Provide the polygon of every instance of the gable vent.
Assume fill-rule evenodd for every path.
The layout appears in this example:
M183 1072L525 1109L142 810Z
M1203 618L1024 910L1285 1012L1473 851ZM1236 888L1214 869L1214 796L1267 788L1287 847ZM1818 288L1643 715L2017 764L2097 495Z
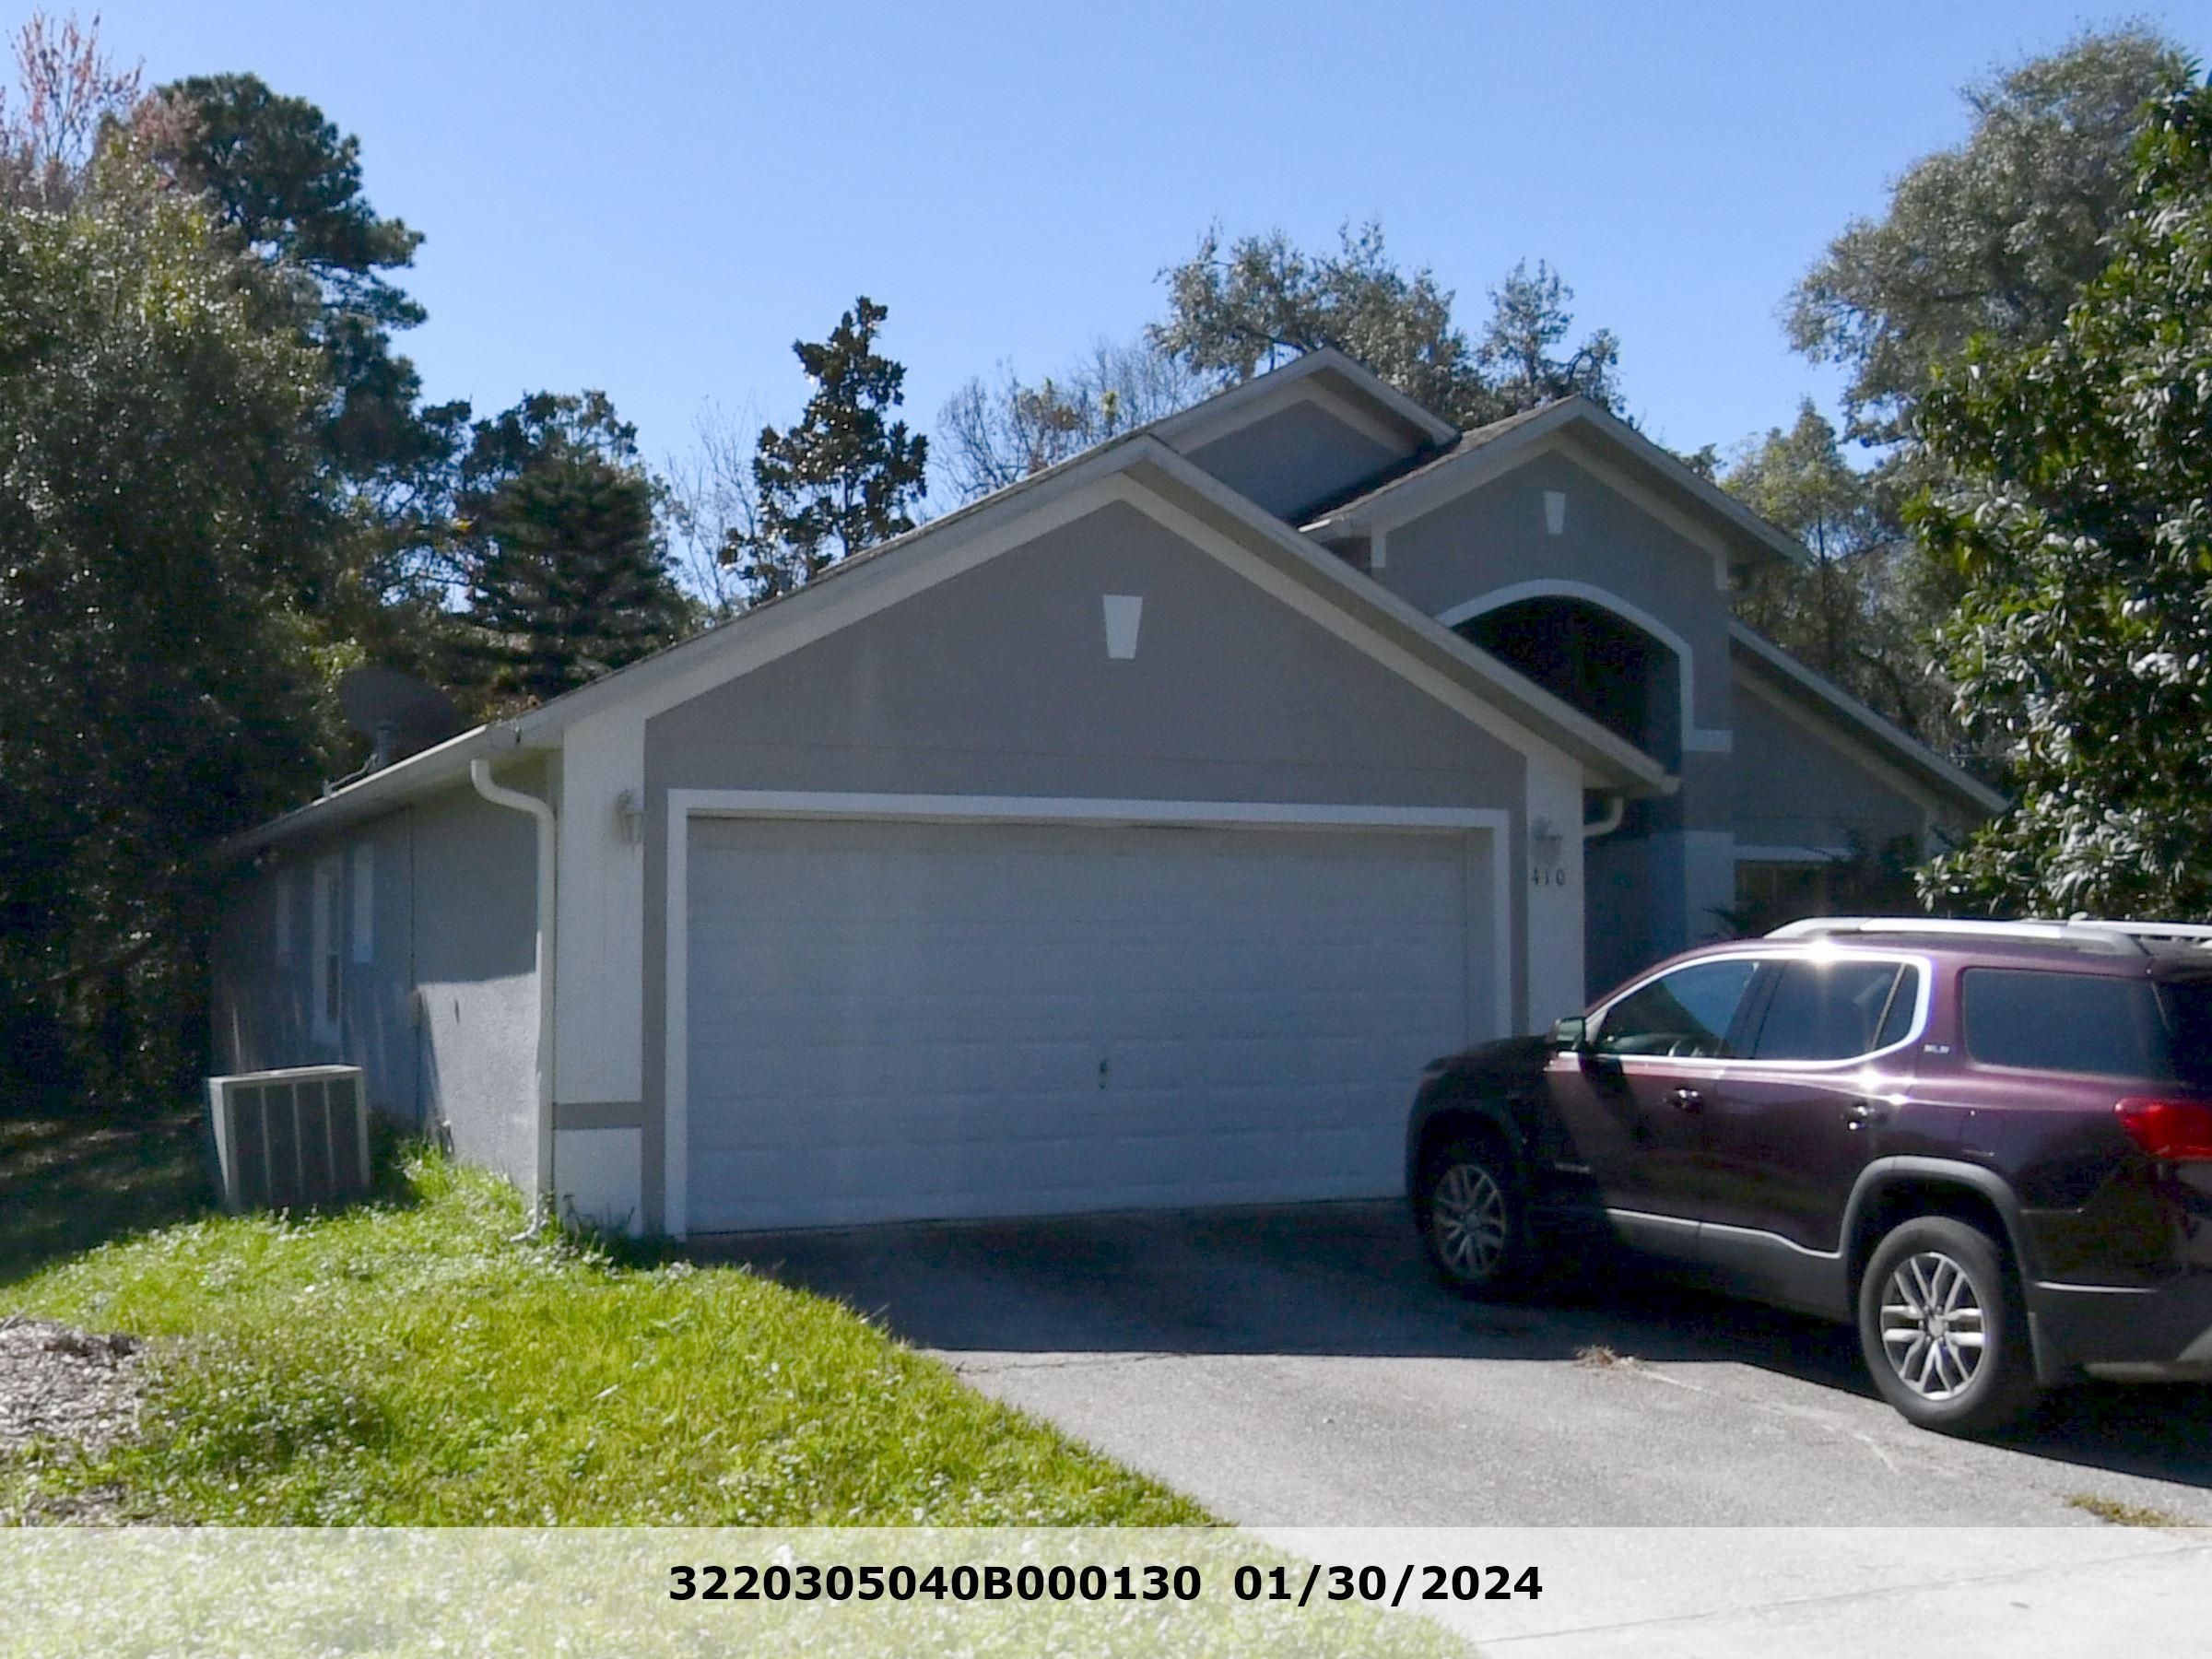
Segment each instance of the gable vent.
M225 1207L234 1211L249 1208L303 1209L365 1197L370 1190L368 1119L363 1072L352 1066L315 1066L210 1077L208 1086Z
M1133 660L1136 654L1144 601L1140 595L1108 594L1103 597L1104 621L1109 658L1118 660Z

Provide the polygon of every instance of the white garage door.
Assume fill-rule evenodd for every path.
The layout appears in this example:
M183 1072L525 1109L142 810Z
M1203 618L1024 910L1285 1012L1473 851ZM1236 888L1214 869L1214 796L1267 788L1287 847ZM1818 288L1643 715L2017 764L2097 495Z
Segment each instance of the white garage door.
M1405 1115L1423 1062L1494 1030L1491 863L1488 834L699 819L689 832L686 1094L688 1227L693 1230L1382 1195L1399 1193Z

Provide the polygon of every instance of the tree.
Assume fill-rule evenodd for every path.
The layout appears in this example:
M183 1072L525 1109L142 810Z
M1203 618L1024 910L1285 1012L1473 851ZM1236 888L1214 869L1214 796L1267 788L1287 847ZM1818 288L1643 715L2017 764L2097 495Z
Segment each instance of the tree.
M212 885L200 858L210 843L300 799L319 763L306 616L322 587L329 500L315 452L316 416L329 391L319 360L288 328L271 328L266 273L232 256L192 200L167 191L127 144L107 144L53 208L0 207L0 1070L14 1064L74 1103L175 1099L198 1064L205 1021L199 978Z
M1336 251L1316 254L1298 249L1280 229L1223 245L1219 227L1209 229L1191 258L1161 273L1169 289L1169 316L1148 332L1151 342L1216 386L1232 384L1312 349L1338 348L1421 405L1465 428L1484 424L1577 390L1612 402L1617 343L1602 330L1562 359L1552 352L1572 325L1563 307L1572 292L1541 262L1533 276L1520 265L1492 294L1495 313L1477 348L1453 319L1454 297L1426 266L1406 273L1390 258L1381 226L1340 229Z
M795 342L793 348L815 390L798 424L784 431L764 425L756 446L754 476L759 502L758 528L733 540L727 550L751 603L762 602L794 591L846 556L914 527L909 509L919 499L924 485L927 441L889 414L903 403L904 367L874 350L877 335L888 311L863 295L822 343Z
M2160 101L2137 145L2135 204L2112 232L2110 260L2048 342L2022 348L1986 335L1933 382L1919 412L1923 440L1951 476L1915 508L1919 532L1967 574L1962 606L1944 635L1961 715L2001 748L2016 805L1923 876L1924 894L1941 907L2212 918L2212 91L2200 88Z
M1195 371L1145 339L1126 345L1101 339L1061 373L1032 384L1020 380L1010 366L1002 365L993 383L972 377L943 406L935 444L942 479L959 500L971 500L1018 481L1123 432L1169 415L1199 400L1207 388Z
M1573 328L1569 305L1574 292L1546 262L1540 261L1532 274L1524 262L1517 263L1500 288L1489 291L1494 312L1475 357L1492 394L1510 414L1575 394L1584 395L1610 408L1618 405L1618 338L1608 330L1598 330L1563 358L1557 351Z
M2189 77L2189 59L2172 41L2144 25L2083 35L2061 51L1964 89L1974 124L1963 145L1925 157L1899 178L1882 218L1853 220L1802 280L1789 299L1785 324L1793 346L1811 358L1843 364L1851 376L1844 395L1851 436L1884 443L1908 436L1911 411L1935 364L1954 357L1974 335L2024 347L2049 339L2105 257L2101 241L2127 206L2131 177L2129 149L2147 100L2172 93Z
M1908 731L1946 747L1955 736L1944 716L1950 692L1932 668L1926 618L1933 603L1917 583L1920 562L1885 500L1880 479L1850 465L1834 428L1807 398L1790 429L1776 428L1742 452L1721 482L1753 511L1804 543L1810 561L1803 566L1772 565L1757 574L1736 603L1740 618Z
M60 22L42 11L33 13L12 40L18 85L13 93L0 84L0 207L65 209L76 196L102 134L110 123L128 117L139 101L140 69L117 70L100 42L98 18L87 26L73 13Z
M468 559L468 604L463 666L479 710L491 712L540 703L638 659L680 637L688 611L669 574L656 526L654 485L637 457L634 428L619 420L603 392L577 396L535 393L493 419L477 423L460 488L461 530Z
M692 446L686 452L669 456L664 467L663 505L670 536L677 548L677 579L699 606L705 619L721 620L740 609L744 592L736 567L727 559L728 551L759 532L759 503L752 471L753 450L763 421L750 400L735 408L709 400L694 417Z
M331 391L320 425L324 457L347 510L332 525L335 571L320 613L328 637L349 652L429 673L448 632L451 597L463 580L453 534L454 466L467 434L469 404L424 405L419 373L394 347L394 335L422 324L427 312L392 277L410 265L422 237L400 220L377 214L364 193L358 138L341 132L312 101L277 93L253 74L229 74L185 78L160 88L131 117L135 135L176 185L197 195L222 234L272 272L294 327L324 359Z

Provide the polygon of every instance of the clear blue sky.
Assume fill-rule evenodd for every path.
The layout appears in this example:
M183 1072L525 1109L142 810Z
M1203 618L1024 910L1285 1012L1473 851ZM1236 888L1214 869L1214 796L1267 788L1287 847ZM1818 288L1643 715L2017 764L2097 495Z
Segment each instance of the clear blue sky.
M909 412L924 429L959 381L1006 358L1030 375L1047 371L1096 334L1129 335L1159 311L1158 274L1218 218L1230 232L1277 226L1318 243L1346 218L1380 218L1402 260L1430 265L1473 322L1488 312L1485 291L1517 258L1548 257L1576 288L1579 318L1618 333L1629 404L1664 442L1732 444L1836 382L1785 349L1775 310L1793 281L1852 215L1878 211L1896 172L1965 131L1959 83L2117 14L2035 0L1863 0L1856 4L1277 4L870 6L564 3L193 4L188 0L101 0L105 39L153 78L243 69L312 100L360 139L371 199L427 234L410 285L431 319L405 340L436 397L465 396L489 413L533 387L607 389L655 458L684 445L703 398L791 415L805 394L789 343L822 335L861 290L891 307L885 347L909 366ZM2194 50L2212 53L2212 4L2140 7Z

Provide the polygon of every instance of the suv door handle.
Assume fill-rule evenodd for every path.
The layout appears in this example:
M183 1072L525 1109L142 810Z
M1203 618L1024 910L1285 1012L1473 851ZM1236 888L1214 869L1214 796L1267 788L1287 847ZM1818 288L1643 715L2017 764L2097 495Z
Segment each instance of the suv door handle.
M1888 1114L1886 1109L1873 1103L1862 1101L1854 1104L1849 1108L1845 1115L1848 1127L1853 1130L1868 1127L1885 1121Z
M1701 1110L1705 1099L1698 1089L1681 1086L1669 1092L1668 1099L1677 1108L1686 1112L1694 1112Z

